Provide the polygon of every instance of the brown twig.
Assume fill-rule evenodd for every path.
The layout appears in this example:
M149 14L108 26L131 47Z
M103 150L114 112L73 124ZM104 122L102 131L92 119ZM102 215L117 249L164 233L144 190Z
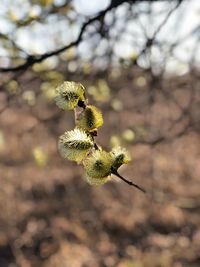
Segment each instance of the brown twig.
M113 174L122 180L129 185L132 186L136 187L138 189L144 193L146 193L146 190L136 184L131 181L128 180L119 174L117 170L113 169L112 170L112 174Z

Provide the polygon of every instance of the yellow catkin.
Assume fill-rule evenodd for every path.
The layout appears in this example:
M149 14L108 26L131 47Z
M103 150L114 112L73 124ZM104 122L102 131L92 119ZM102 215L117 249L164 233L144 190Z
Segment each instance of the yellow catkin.
M66 81L56 88L56 93L55 100L56 104L60 109L67 110L73 110L78 104L79 100L83 100L84 98L84 86L79 83L67 81Z
M111 152L110 153L113 160L113 162L112 166L114 169L118 169L122 164L126 164L130 162L131 158L127 150L126 149L119 146L114 148L113 148Z
M83 162L84 168L86 172L87 175L90 179L91 180L92 178L101 180L107 177L111 174L112 158L110 154L110 153L107 152L102 150L94 150Z
M65 132L64 134L60 136L58 144L58 149L59 151L61 156L70 160L75 161L79 163L87 156L90 150L93 146L93 142L91 139L91 137L86 134L86 133L79 129L73 129L75 130Z
M80 119L79 117L76 122L76 126L86 131L92 131L96 129L101 126L102 126L103 122L103 118L102 114L99 110L99 109L94 106L90 105L86 105L88 106L82 111L84 112L80 115Z

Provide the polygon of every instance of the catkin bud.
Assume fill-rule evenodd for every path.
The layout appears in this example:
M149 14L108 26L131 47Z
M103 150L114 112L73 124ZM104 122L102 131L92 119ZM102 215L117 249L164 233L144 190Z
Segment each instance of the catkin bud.
M112 168L117 170L122 164L126 164L130 162L131 158L128 152L125 148L117 147L115 147L115 149L114 147L110 153L113 160Z
M93 146L93 142L91 139L91 137L86 134L86 133L79 129L73 129L75 130L65 132L64 134L60 136L58 144L58 149L59 151L61 156L70 160L75 161L79 163L87 156L90 150Z
M96 150L86 158L83 162L84 167L87 175L86 180L87 178L88 183L95 185L101 184L105 183L108 179L108 176L111 174L112 158L110 154L110 153L100 150Z
M83 111L79 118L78 118L76 122L76 126L86 131L92 131L96 129L101 126L102 126L103 122L103 117L101 112L96 107L91 105L87 105L85 109Z
M79 101L80 100L84 100L84 86L79 83L67 81L58 86L56 90L56 92L55 101L57 106L62 109L64 110L68 109L69 110L73 110L77 105Z

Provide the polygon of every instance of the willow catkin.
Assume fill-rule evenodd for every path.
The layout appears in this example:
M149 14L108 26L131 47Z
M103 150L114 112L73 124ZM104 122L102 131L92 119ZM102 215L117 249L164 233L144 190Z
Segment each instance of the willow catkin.
M61 156L70 160L75 161L79 163L87 156L90 150L93 146L93 142L91 139L91 137L86 134L86 133L79 129L73 129L75 130L65 132L64 134L60 136L58 144L58 149L59 151Z
M71 110L75 109L75 115L76 128L72 131L68 131L59 137L58 145L58 149L62 157L83 164L86 175L86 181L91 185L101 185L105 183L110 179L110 175L113 174L128 184L135 187L144 192L145 190L132 182L123 177L118 172L118 168L123 164L130 162L130 156L125 148L117 147L113 148L110 152L103 151L96 143L94 139L97 133L97 128L103 125L103 116L99 109L91 105L87 105L87 101L85 97L84 87L79 83L66 81L57 88L55 100L58 107L64 110ZM78 113L77 107L82 108L82 112Z
M84 100L84 87L79 83L66 81L56 88L56 94L55 99L56 105L60 108L64 110L73 110L78 104L79 100Z
M103 125L103 118L102 114L99 110L99 109L94 106L90 105L87 105L85 109L83 111L79 118L78 118L76 122L76 126L86 131L92 131Z
M100 179L100 180L105 178L111 174L112 158L110 154L110 153L107 152L102 150L94 150L83 162L84 168L88 177L96 179Z
M113 148L111 152L110 153L113 160L112 167L112 168L117 170L122 164L126 164L130 162L131 158L127 150L126 149L119 146L114 148Z

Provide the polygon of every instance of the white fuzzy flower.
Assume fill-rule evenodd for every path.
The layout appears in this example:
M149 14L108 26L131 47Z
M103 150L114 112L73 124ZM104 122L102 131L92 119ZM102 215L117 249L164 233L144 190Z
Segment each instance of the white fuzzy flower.
M73 110L77 105L79 101L80 100L84 100L84 87L79 83L67 81L66 81L56 88L56 92L55 101L57 106L62 109L64 110L68 109L69 110Z
M131 158L130 155L126 149L119 146L114 148L113 148L111 152L110 153L112 157L113 161L112 167L115 169L118 169L122 164L126 164L130 162Z
M93 146L93 141L92 141L90 136L89 136L83 131L77 128L71 131L68 131L64 133L64 134L60 136L58 144L58 149L62 157L71 160L75 161L79 163L86 157L90 150Z

